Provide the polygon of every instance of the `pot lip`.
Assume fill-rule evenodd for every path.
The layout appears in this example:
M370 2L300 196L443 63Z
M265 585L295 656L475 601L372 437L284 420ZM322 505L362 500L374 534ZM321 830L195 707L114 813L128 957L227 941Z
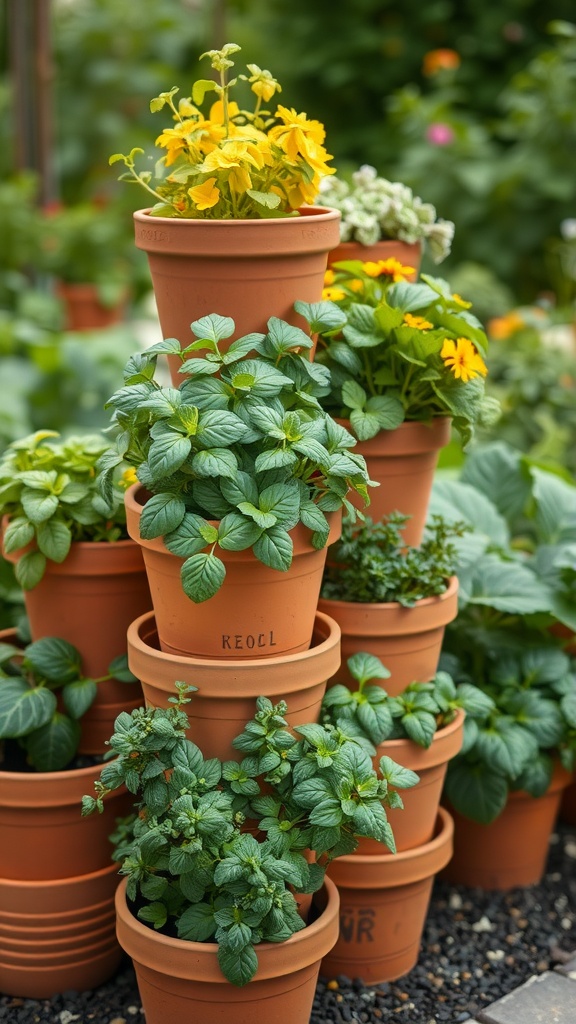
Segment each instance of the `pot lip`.
M115 896L118 936L121 945L135 961L158 972L159 968L158 949L162 948L168 954L169 964L167 973L174 977L192 980L191 971L196 968L200 982L230 985L218 966L216 957L218 945L212 942L195 942L166 936L145 926L129 910L126 899L127 878L123 878L116 890ZM323 887L327 895L327 903L317 920L281 943L266 942L257 944L258 970L249 984L281 976L319 961L333 946L337 938L339 927L339 893L333 880L325 876ZM277 950L281 944L283 954ZM129 942L122 942L128 936Z
M340 662L340 627L335 620L320 611L316 611L315 626L324 638L315 646L297 653L251 659L228 659L204 658L167 653L151 647L141 636L141 629L156 618L153 611L145 613L129 625L127 633L129 658L138 670L139 678L151 678L157 686L161 678L160 663L168 668L171 681L191 671L201 679L204 686L211 683L216 687L215 696L241 698L246 692L239 688L251 683L251 689L258 693L276 694L280 685L283 692L288 693L293 689L302 690L301 674L295 671L300 665L306 665L308 686L324 680L336 671L336 667ZM291 670L294 681L292 688L285 676L286 670ZM317 663L317 671L312 670L312 663Z
M112 861L101 868L92 872L56 879L31 880L25 879L18 880L0 878L0 893L5 892L12 893L19 890L24 894L31 889L37 890L41 893L49 892L54 895L54 903L57 904L58 892L60 888L67 890L75 886L83 887L92 883L96 883L97 889L100 882L106 882L110 876L119 874L118 862ZM54 911L45 911L43 915L37 915L34 910L34 918L49 915L54 919ZM103 902L100 898L94 906L99 908ZM67 913L78 914L78 908ZM31 913L33 911L25 911L24 914ZM59 909L58 915L63 916ZM19 910L17 915L21 916ZM13 910L8 913L15 913ZM87 909L91 909L90 905Z
M342 248L351 251L363 250L370 251L383 245L387 245L413 249L423 249L423 239L419 239L414 242L410 242L389 236L383 236L373 243L366 245L356 240L340 241L336 249Z
M308 218L323 222L339 220L341 215L336 208L312 205L303 207L298 210L299 217L273 218L243 218L215 219L175 217L177 218L150 216L151 207L141 208L133 212L134 220L142 224L156 223L165 227L172 227L176 224L199 225L203 228L207 226L209 231L220 231L236 224L244 226L254 225L265 226L263 230L271 230L272 226L285 230L284 225L290 225ZM262 230L260 226L255 230Z
M144 571L139 545L130 536L114 541L73 541L67 556L61 564L47 558L45 575L119 575L127 571ZM1 546L3 557L14 565L26 551L32 549L32 544L9 553L4 551L3 540ZM9 517L3 516L1 524L2 539Z
M409 738L402 738L385 740L377 746L377 758L387 755L416 771L434 767L445 762L454 756L459 750L462 744L462 734L465 717L465 712L463 708L458 708L454 719L436 731L431 744L428 748L421 747Z
M369 615L373 612L379 615L385 614L398 615L407 618L418 610L436 606L448 601L457 596L458 590L458 577L454 574L450 579L447 587L442 594L418 600L412 608L406 608L398 602L386 602L378 603L341 601L337 599L320 598L319 603L328 610L331 607L335 609L339 608L344 611L353 610L362 611L364 615Z
M439 806L434 836L428 843L393 854L389 852L381 854L360 854L356 853L338 858L331 863L329 870L332 878L340 888L347 889L363 890L371 888L386 889L413 883L430 877L446 866L452 856L454 827L452 816L444 807Z
M405 420L397 427L391 430L382 429L373 437L364 441L357 439L356 451L374 457L396 457L415 456L436 450L444 446L450 438L452 419L451 415L437 415L427 421L417 420ZM336 421L354 435L348 418L335 417Z
M105 763L110 762L102 762L88 767L59 771L43 772L39 771L29 772L0 771L0 808L17 808L22 811L47 809L53 807L71 806L81 798L85 791L84 787L97 779ZM114 799L124 795L122 791L106 795L106 799Z

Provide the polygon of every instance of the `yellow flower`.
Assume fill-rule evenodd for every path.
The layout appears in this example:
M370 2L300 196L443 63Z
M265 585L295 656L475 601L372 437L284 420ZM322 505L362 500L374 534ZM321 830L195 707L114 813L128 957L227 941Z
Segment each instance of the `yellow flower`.
M279 104L275 115L285 123L272 128L268 133L270 140L280 146L291 161L296 161L299 155L306 160L315 153L315 146L321 146L325 137L325 128L318 120L309 120L305 113L298 114L295 109L288 109Z
M138 480L135 467L130 467L124 471L121 478L122 484L126 486L126 488L138 482Z
M222 100L217 100L211 106L209 114L209 119L216 124L223 125L224 123L224 106ZM228 115L230 119L237 115L240 112L238 104L234 101L229 101L228 106Z
M418 329L418 330L425 331L434 327L433 323L428 321L424 318L419 316L415 316L408 312L404 316L403 321L406 326Z
M440 354L447 368L451 370L456 378L465 383L479 375L485 376L488 372L485 364L472 342L466 338L458 338L456 342L451 339L445 339Z
M358 278L354 278L349 282L349 286L351 290L358 293L364 290L364 282Z
M322 292L322 299L326 301L331 301L336 302L341 300L345 298L345 292L341 288L335 287L325 287Z
M325 273L324 278L324 286L328 286L333 284L336 276L334 271L330 268L328 268Z
M457 293L453 293L452 296L453 301L454 301L463 308L471 308L472 303L465 300Z
M269 71L260 69L258 65L248 63L247 67L251 74L248 80L254 93L266 103L274 96L275 92L281 92L282 90L278 82L274 79Z
M376 262L370 261L363 263L363 269L366 274L371 277L388 276L392 277L394 282L403 281L415 273L415 268L407 266L403 266L399 261L392 257L385 260L381 260Z
M215 187L216 177L211 177L199 185L188 189L188 194L198 210L210 209L217 204L220 198L220 193L219 188Z

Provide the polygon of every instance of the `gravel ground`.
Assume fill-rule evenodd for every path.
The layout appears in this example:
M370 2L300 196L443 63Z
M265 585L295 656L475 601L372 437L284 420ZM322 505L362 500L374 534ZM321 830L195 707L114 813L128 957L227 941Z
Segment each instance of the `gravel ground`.
M456 1024L472 1019L476 1013L532 976L567 961L576 949L576 829L561 826L552 839L546 874L540 886L497 894L436 882L427 921L419 963L410 974L396 982L373 987L345 978L320 980L309 1024L341 1024L352 1021L367 1024ZM44 1002L0 997L0 1022L9 1024L145 1024L133 970L126 962L113 980L91 993L68 992Z

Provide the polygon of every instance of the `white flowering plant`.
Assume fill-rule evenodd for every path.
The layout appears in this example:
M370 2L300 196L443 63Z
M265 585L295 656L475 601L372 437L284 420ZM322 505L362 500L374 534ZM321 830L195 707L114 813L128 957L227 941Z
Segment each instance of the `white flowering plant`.
M351 175L351 183L337 176L323 178L320 183L320 194L317 204L338 209L341 213L341 242L356 241L363 245L369 246L386 239L396 239L409 243L422 242L427 248L433 261L437 264L441 262L449 255L454 234L454 222L437 218L435 206L414 195L409 187L399 182L392 182L378 175L376 169L370 165L363 165Z

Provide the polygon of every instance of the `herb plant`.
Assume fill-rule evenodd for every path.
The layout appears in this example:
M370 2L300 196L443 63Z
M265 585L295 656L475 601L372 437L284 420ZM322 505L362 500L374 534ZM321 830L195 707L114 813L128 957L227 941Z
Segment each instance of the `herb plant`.
M323 598L350 602L373 603L397 602L405 607L413 607L417 601L444 593L457 564L458 554L453 540L461 535L468 529L464 523L448 522L438 515L431 518L426 528L424 539L419 547L408 547L403 540L402 531L409 517L396 512L376 523L367 517L361 525L344 524L341 539L333 545L330 563L325 569L321 594Z
M352 432L361 440L368 440L383 430L393 430L405 421L429 421L438 416L451 417L465 444L472 438L475 425L491 421L498 410L498 401L484 397L484 378L488 371L485 362L487 339L480 323L470 312L470 303L453 294L445 281L424 275L418 284L405 281L406 271L395 259L376 262L349 261L336 265L324 297L335 302L346 314L346 323L321 332L316 359L331 370L332 387L323 405L334 415L350 418Z
M377 657L365 652L360 652L347 659L348 670L359 686L354 691L342 684L336 684L328 689L323 700L322 711L324 723L337 727L348 736L368 740L373 749L387 740L408 739L425 748L430 746L436 733L453 720L459 708L463 708L467 714L481 714L491 709L493 703L479 688L469 683L462 683L456 686L451 676L445 671L438 671L430 682L413 682L399 695L392 697L375 681L387 679L391 674Z
M15 740L25 752L27 763L40 772L57 771L66 768L76 755L81 733L79 720L96 698L98 684L111 678L128 683L137 681L127 667L126 655L121 655L110 664L108 674L98 679L87 678L82 673L81 655L75 647L63 639L50 637L41 639L22 648L6 643L0 643L0 741ZM0 771L4 759L0 755Z
M9 517L2 534L5 553L23 551L16 564L15 572L18 583L25 591L34 588L44 576L47 559L60 564L66 558L74 541L113 541L126 538L124 502L124 493L131 480L130 470L122 472L120 461L110 481L105 500L98 491L96 465L101 456L110 449L110 443L100 436L89 435L62 440L56 431L42 430L9 444L0 461L0 515Z
M239 761L204 760L198 747L184 736L189 723L184 710L187 686L177 682L178 696L169 709L143 708L119 715L109 746L117 758L103 768L95 795L83 798L83 814L102 808L102 796L124 783L136 798L136 815L117 830L115 856L128 879L127 896L134 913L150 926L185 940L217 942L220 968L231 984L245 985L258 967L257 946L262 941L283 942L306 925L298 913L294 892L314 892L322 885L326 866L334 857L354 851L357 836L371 836L395 848L384 806L403 806L396 789L414 785L419 777L384 757L377 774L367 753L335 728L311 724L298 727L296 737L287 729L284 701L275 706L265 698L258 698L256 714L234 744L245 756ZM248 817L254 834L241 830ZM315 851L315 860L309 864L305 851Z
M351 451L355 438L322 409L319 399L329 389L329 371L301 355L313 345L308 334L274 317L268 321L268 334L251 334L234 341L224 353L219 343L234 334L234 320L213 313L191 324L196 340L181 352L178 340L168 339L131 358L125 370L125 385L110 398L118 431L117 453L107 453L100 461L102 494L110 501L110 481L122 459L133 466L141 483L151 495L143 506L140 529L143 538L163 537L168 550L185 559L182 569L183 590L195 603L210 599L222 585L227 570L215 550L249 550L264 564L280 571L290 568L293 547L290 532L299 522L311 530L311 544L319 550L326 544L330 528L325 514L344 508L356 516L347 497L350 488L367 500L368 477L363 457ZM158 354L169 353L182 359L181 372L191 374L178 388L162 386L153 378ZM303 306L313 331L332 320L332 308Z
M253 64L247 65L248 75L241 74L229 81L228 73L235 65L231 57L241 49L237 44L227 44L220 50L210 50L199 58L208 57L219 79L200 79L194 83L191 96L175 102L178 86L164 92L150 102L151 112L168 110L173 126L163 129L155 143L166 151L156 168L167 172L155 187L151 186L152 172L135 170L135 159L143 150L135 148L128 155L116 154L110 157L110 164L123 161L127 169L120 179L139 182L156 201L150 212L156 216L223 219L280 217L289 215L316 198L321 177L334 173L327 163L331 158L324 148L325 132L322 124L293 109L278 105L274 113L264 107L282 88L269 72ZM240 80L246 81L256 98L253 110L241 109L229 93ZM215 93L215 99L206 116L200 110L207 93Z
M376 169L370 165L364 165L351 174L351 182L337 176L322 179L320 190L320 204L337 209L341 212L340 232L342 242L355 241L368 247L384 239L396 239L409 243L422 242L429 250L434 262L439 263L449 255L454 232L454 222L437 219L435 207L430 203L423 202L409 187L399 182L392 182L378 175Z

